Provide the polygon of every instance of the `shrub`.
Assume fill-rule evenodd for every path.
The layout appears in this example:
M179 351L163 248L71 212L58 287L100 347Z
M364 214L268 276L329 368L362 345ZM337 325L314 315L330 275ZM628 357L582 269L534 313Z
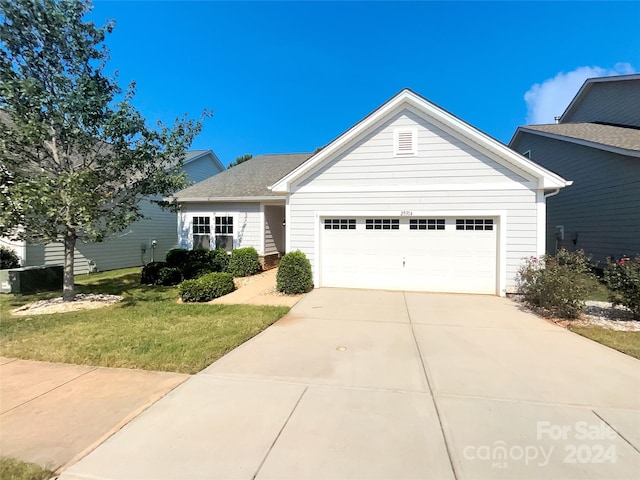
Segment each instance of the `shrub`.
M227 272L231 274L235 277L241 277L253 275L259 272L261 268L257 251L252 247L242 248L233 250L230 256L227 268Z
M158 280L160 270L168 266L166 262L151 262L143 266L141 274L141 278L140 283L148 285L156 285Z
M166 255L166 262L169 266L173 267L182 268L186 263L189 255L189 251L185 249L180 248L176 248L168 251Z
M9 269L16 268L20 267L20 262L19 258L16 253L12 249L4 247L0 247L0 269Z
M156 281L155 285L171 286L179 284L182 280L182 274L180 269L176 267L164 267L159 270Z
M610 291L610 301L615 305L622 305L626 307L633 313L635 317L640 318L640 255L636 255L635 259L624 258L617 262L614 262L608 259L608 264L604 271L604 280Z
M232 275L228 273L214 272L202 276L196 279L190 280L186 280L180 284L179 289L181 299L185 302L206 302L235 291L235 287Z
M184 264L180 267L185 279L191 279L196 278L204 274L213 272L214 270L211 260L210 251L202 249L193 250L187 251L186 258Z
M589 264L589 257L585 256L584 251L570 252L562 248L555 256L545 255L540 259L533 257L527 260L519 270L518 275L519 289L526 302L532 306L542 308L547 314L564 318L577 318L585 306L585 300L592 290L594 284Z
M311 290L313 286L311 265L305 254L300 251L295 251L286 254L281 260L278 268L277 277L277 290L289 294L305 293Z
M214 272L224 272L227 270L229 262L229 255L226 250L222 249L216 249L209 252L209 256L212 267Z

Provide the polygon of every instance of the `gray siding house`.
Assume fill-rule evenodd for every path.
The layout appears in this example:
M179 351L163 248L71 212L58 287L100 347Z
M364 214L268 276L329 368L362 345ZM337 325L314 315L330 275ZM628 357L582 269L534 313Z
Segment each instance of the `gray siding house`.
M262 256L300 250L311 260L315 286L446 292L479 293L501 295L515 290L515 275L524 258L544 253L546 196L571 183L542 167L406 88L315 154L269 155L255 157L217 176L177 193L174 197L181 207L178 232L180 245L188 248L196 246L233 248L254 246Z
M561 247L571 250L584 249L595 264L604 265L608 256L615 259L640 253L640 74L588 79L556 124L523 126L516 130L509 147L560 175L572 179L575 183L547 200L547 222L546 251L553 254Z
M74 266L76 274L89 273L93 268L102 271L141 265L152 260L163 260L168 250L176 246L175 234L177 222L177 213L164 210L148 200L143 200L142 207L145 219L133 223L125 230L102 242L76 245ZM64 265L64 248L62 243L37 244L21 241L15 241L5 238L0 238L0 246L10 247L20 256L22 266L55 265ZM199 182L224 170L224 167L212 150L196 150L187 152L184 162L184 169L192 182Z

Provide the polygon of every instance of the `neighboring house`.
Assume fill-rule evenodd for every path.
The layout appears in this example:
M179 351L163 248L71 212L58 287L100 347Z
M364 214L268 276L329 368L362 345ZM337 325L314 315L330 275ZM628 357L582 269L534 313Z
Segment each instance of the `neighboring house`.
M497 294L515 290L515 276L525 257L544 253L545 195L571 183L543 168L406 88L316 154L274 155L258 156L217 176L175 194L180 205L179 226L180 245L186 247L223 245L227 248L254 246L263 257L301 249L312 263L315 286Z
M177 214L163 209L146 199L142 201L142 213L148 218L132 223L128 228L103 242L85 244L80 242L76 245L74 266L76 274L89 273L92 269L102 271L141 265L152 260L163 260L168 250L176 246L175 237ZM64 248L62 243L35 244L22 241L13 241L6 238L0 238L0 245L12 248L20 256L22 266L51 265L62 265L64 261ZM189 179L194 182L199 182L224 170L224 167L212 150L187 151L183 166Z
M640 253L640 74L587 79L556 124L523 126L518 128L509 144L511 148L547 168L575 182L571 187L548 199L546 251L552 254L562 247L572 250L582 249L591 256L594 263L603 267L607 257L618 259L626 255L632 256Z

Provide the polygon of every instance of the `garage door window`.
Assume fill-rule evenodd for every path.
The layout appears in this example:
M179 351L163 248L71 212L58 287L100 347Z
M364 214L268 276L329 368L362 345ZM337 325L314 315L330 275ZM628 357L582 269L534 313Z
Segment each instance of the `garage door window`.
M324 230L356 230L356 219L324 219Z
M409 224L410 230L445 230L445 219L410 219Z
M366 219L365 224L367 230L399 230L399 219Z
M456 219L456 230L489 231L493 230L494 222L493 224L493 219Z

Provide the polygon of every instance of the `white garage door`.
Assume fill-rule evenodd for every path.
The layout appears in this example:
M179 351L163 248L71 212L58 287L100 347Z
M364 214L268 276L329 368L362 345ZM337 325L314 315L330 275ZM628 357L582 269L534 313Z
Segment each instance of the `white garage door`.
M497 220L493 218L447 217L420 218L416 217L384 218L321 218L320 249L320 285L326 287L364 288L397 290L466 293L497 294Z

